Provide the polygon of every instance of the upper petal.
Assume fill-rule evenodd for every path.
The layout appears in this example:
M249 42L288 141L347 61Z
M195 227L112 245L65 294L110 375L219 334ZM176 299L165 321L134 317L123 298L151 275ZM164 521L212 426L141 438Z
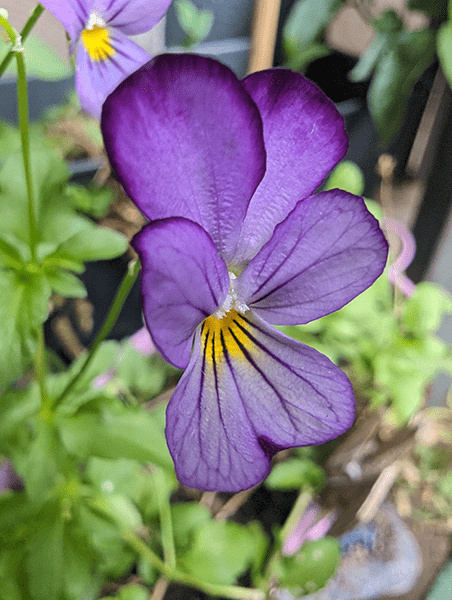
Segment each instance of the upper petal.
M148 53L121 33L108 27L108 41L111 47L112 54L100 60L93 60L89 55L82 40L79 44L77 51L76 78L76 89L83 109L96 118L100 118L103 103L112 90L131 73L148 61L150 57Z
M168 405L166 434L169 448L174 460L177 474L182 483L195 488L223 491L237 491L256 485L269 473L271 456L282 448L323 443L339 435L352 425L354 414L354 400L351 385L344 373L320 353L285 336L267 325L249 311L243 315L233 311L221 326L205 323L198 335L191 361Z
M144 317L153 341L166 360L180 368L185 368L189 362L195 330L204 319L216 311L225 299L229 290L229 278L226 265L218 255L210 236L197 224L185 219L177 218L157 221L146 226L134 237L132 244L139 255L142 263L142 292Z
M159 22L165 14L172 0L95 0L94 7L108 24L120 30L127 35L133 35L145 32L149 30Z
M382 273L386 262L388 245L376 219L368 211L362 199L340 190L330 190L311 197L299 203L286 219L276 227L272 237L245 269L235 282L235 288L242 300L264 319L274 324L285 325L306 323L339 309L371 285Z
M199 223L212 237L221 255L227 262L234 253L240 228L250 199L265 170L265 156L260 115L255 105L231 70L212 59L193 55L160 55L124 81L110 96L105 103L102 117L102 127L107 154L118 178L127 193L149 219L183 216Z
M73 51L76 43L82 31L87 23L94 4L94 0L42 0L41 4L61 22L71 38L71 54Z
M252 258L271 235L275 226L285 218L297 202L313 193L331 170L344 156L348 148L348 142L343 120L333 103L311 82L298 73L285 69L273 69L252 74L243 81L243 85L258 106L263 121L265 146L267 154L267 167L266 172L249 205L241 235L235 263L245 262Z

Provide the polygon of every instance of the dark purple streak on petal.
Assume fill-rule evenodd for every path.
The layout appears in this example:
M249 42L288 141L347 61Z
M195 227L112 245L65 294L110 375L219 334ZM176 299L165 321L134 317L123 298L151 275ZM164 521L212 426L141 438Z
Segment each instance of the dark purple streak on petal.
M299 74L286 69L273 69L251 74L242 83L258 106L264 124L264 138L267 155L267 170L249 205L238 248L235 263L242 263L251 259L271 236L275 226L284 219L299 201L313 193L331 170L345 155L348 145L343 119L332 102L311 82Z
M277 226L272 237L236 280L235 287L241 299L266 321L280 325L290 325L306 323L339 309L370 286L382 274L387 258L387 242L375 218L369 213L362 199L340 190L330 190L311 197L299 203L285 221Z
M212 237L221 255L227 262L232 258L249 201L263 175L265 168L265 153L260 115L255 105L231 70L212 59L193 55L160 55L125 80L109 97L104 106L102 118L102 127L107 153L117 176L127 193L150 220L179 216L198 222Z
M194 332L204 319L216 311L225 299L229 290L229 277L225 263L218 255L210 236L197 224L182 218L177 218L153 222L146 226L133 238L132 245L139 254L142 264L142 285L143 309L147 327L156 346L166 359L178 368L185 368L189 362Z

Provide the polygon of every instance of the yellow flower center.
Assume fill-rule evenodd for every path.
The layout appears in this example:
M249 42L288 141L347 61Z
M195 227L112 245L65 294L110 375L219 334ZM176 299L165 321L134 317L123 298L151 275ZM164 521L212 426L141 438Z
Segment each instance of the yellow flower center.
M244 352L250 349L253 344L252 340L248 334L250 327L247 321L243 315L234 309L232 309L222 316L218 317L214 314L203 321L201 333L202 349L208 363L217 365L224 360L226 354L233 358L245 358Z
M110 37L108 29L105 27L95 25L90 28L85 28L81 35L82 41L91 59L97 62L104 61L111 57L115 52L115 51L110 42Z

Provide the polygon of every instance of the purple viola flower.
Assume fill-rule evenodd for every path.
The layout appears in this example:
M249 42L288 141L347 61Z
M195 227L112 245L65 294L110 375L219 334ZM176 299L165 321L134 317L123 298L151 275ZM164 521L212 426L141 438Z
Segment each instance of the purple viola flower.
M63 24L71 39L70 53L74 52L78 43L76 62L75 84L82 108L96 118L100 117L102 104L110 92L131 73L150 59L149 54L126 36L147 32L160 21L169 7L171 0L42 0L42 4Z
M240 82L230 69L209 58L191 55L160 55L130 76L105 100L101 127L110 161L125 190L150 221L132 241L142 261L142 290L145 319L155 345L169 362L185 371L168 405L166 435L178 477L185 485L206 490L238 491L254 485L268 475L271 457L282 448L323 443L350 428L354 418L354 400L351 385L344 373L319 352L293 340L269 325L304 324L338 309L368 287L383 272L388 247L376 220L367 210L362 199L337 189L312 195L335 164L344 156L348 144L342 119L331 101L302 75L280 68L252 74Z

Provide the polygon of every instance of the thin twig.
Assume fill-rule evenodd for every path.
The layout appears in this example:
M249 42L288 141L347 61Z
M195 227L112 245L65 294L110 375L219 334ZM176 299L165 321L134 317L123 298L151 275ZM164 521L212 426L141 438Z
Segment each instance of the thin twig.
M168 588L169 583L167 579L164 577L160 577L162 578L159 578L153 590L152 596L151 596L150 600L163 600L164 597Z
M255 0L251 39L251 45L248 69L248 73L264 70L272 67L275 47L277 30L279 19L281 0Z
M233 516L246 501L247 501L257 488L258 486L240 492L231 497L221 508L216 514L215 517L216 520L225 520Z

